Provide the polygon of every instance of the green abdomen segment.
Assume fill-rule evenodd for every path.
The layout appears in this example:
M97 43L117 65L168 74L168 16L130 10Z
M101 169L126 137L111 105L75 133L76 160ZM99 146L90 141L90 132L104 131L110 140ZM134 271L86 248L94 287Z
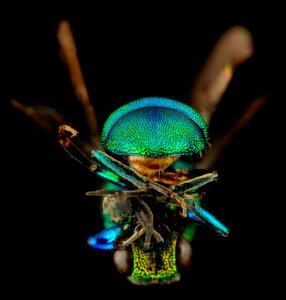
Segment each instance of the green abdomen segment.
M154 245L153 249L147 252L143 250L142 246L137 243L136 242L132 244L133 266L132 274L127 278L134 284L140 285L163 284L168 284L180 280L180 275L178 272L176 258L176 251L177 237L174 233L163 243L158 244Z

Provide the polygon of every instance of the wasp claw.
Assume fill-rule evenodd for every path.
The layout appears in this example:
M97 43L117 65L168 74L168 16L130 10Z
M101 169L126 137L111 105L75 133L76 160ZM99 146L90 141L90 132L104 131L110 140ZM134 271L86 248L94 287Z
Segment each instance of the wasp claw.
M160 233L158 233L154 228L153 230L153 235L157 242L162 243L164 242L164 238L162 237Z
M143 248L145 252L146 251L150 250L151 246L151 242L144 242Z

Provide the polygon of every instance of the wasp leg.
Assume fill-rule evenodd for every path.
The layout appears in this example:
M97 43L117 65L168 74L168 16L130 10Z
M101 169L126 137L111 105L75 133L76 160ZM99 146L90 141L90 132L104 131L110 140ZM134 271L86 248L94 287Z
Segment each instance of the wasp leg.
M86 192L86 195L89 196L104 196L113 194L117 195L122 194L126 196L124 197L132 197L141 196L148 197L146 196L152 197L152 194L151 196L150 192L143 190L122 191L114 190L99 190L95 191L92 191Z
M140 197L141 196L154 197L151 193L143 190L125 191L115 191L99 190L97 191L88 192L87 195L92 196L104 196L103 207L103 211L111 216L112 220L116 222L121 221L131 212L130 202L133 198L133 203L136 211L135 214L138 219L142 229L139 231L136 230L132 236L127 240L122 243L122 246L125 247L133 242L143 234L146 233L143 249L148 250L151 245L151 239L153 235L157 242L164 242L164 240L160 234L154 229L153 224L153 214L150 208Z
M93 151L93 156L97 161L98 164L103 165L115 173L126 182L134 187L139 189L138 193L148 194L152 190L171 199L171 200L175 201L181 206L182 210L181 215L186 218L188 217L188 210L192 211L196 218L203 223L208 223L212 221L210 215L206 214L201 210L197 210L194 206L185 202L184 194L195 190L210 182L216 180L218 176L216 172L209 173L196 177L185 182L180 185L173 190L170 189L158 183L151 181L149 178L142 176L135 171L105 153L101 151ZM146 203L138 197L135 198L140 200L146 212L146 214L143 209L144 214L137 213L137 216L142 225L146 230L146 236L144 246L147 250L150 246L150 242L152 235L160 242L161 235L154 233L153 222L153 213ZM133 196L138 195L135 190Z
M221 222L214 216L209 212L201 207L201 206L194 204L193 205L193 211L189 210L188 211L188 217L194 220L199 223L201 223L211 228L223 236L227 237L229 233L229 229ZM199 216L200 218L196 217Z
M102 168L112 172L119 176L121 181L125 182L126 186L132 190L137 189L141 189L146 190L146 184L144 181L145 178L142 176L140 176L127 166L114 158L105 153L101 151L97 150L98 151L92 151L92 156L96 161Z
M151 245L151 239L153 235L157 242L164 242L164 240L162 236L154 229L153 214L150 208L142 199L138 198L136 198L137 203L138 201L139 207L135 213L140 223L146 231L144 244L143 246L144 250L149 250Z
M187 217L187 213L188 203L187 205L182 197L181 197L176 193L170 189L166 187L155 182L150 181L149 180L148 185L149 190L150 188L165 196L170 199L174 200L181 206L182 210L182 211L181 215L186 218Z
M195 191L205 185L218 179L218 175L216 171L213 172L201 175L183 182L177 185L173 190L174 192L179 194L179 195L187 193L191 193L191 192Z
M146 232L145 228L144 227L142 228L138 231L136 230L131 237L130 237L126 240L121 243L121 247L125 248L126 247L132 243L136 240Z
M185 202L183 198L178 195L177 193L166 187L153 181L146 177L141 175L129 167L117 160L105 153L99 150L95 151L92 151L92 156L96 161L100 167L105 168L119 176L121 181L125 183L127 187L133 190L134 188L142 190L147 191L153 190L169 198L176 200L180 205L182 209L182 213L181 213L183 217L187 217L187 210L188 206Z

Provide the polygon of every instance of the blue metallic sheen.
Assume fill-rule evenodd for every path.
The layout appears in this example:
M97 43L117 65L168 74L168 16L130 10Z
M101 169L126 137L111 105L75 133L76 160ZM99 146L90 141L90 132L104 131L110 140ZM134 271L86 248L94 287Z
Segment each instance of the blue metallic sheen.
M229 233L229 229L223 224L214 216L210 213L201 207L197 205L195 206L195 210L198 215L198 216L202 218L202 220L196 216L194 212L188 209L187 212L188 217L194 220L195 222L202 223L213 228L213 229L219 233L224 236L227 236Z
M115 249L115 243L122 231L122 227L120 226L115 226L103 230L94 236L89 237L88 240L88 244L92 247L97 249L106 250L111 250Z

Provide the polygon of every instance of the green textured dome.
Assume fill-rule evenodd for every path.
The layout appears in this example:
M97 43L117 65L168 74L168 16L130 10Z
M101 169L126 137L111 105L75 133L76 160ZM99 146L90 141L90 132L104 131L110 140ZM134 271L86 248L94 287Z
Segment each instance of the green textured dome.
M200 114L195 110L189 106L180 102L168 98L152 97L148 97L133 101L121 107L111 114L105 123L102 134L102 143L104 148L113 153L119 155L128 155L152 157L159 157L179 155L190 155L201 152L206 146L208 139L207 125Z

